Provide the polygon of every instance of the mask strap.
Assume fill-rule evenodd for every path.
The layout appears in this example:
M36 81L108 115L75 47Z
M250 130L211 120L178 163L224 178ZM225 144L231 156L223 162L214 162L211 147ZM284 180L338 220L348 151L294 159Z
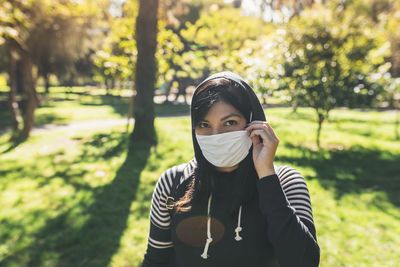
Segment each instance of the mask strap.
M252 122L252 113L251 111L250 116L249 122Z

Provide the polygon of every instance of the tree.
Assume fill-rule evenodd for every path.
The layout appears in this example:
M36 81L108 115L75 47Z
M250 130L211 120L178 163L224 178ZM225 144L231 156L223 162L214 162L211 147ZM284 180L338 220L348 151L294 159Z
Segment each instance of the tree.
M337 6L343 6L349 12L353 11L355 17L362 17L372 23L375 31L385 31L389 42L390 42L391 52L386 61L391 63L391 67L390 72L393 77L400 77L400 33L398 29L398 26L400 22L400 2L397 0L353 0L342 3L338 1Z
M7 47L8 63L8 72L10 88L8 101L10 110L12 125L12 135L11 140L16 141L25 140L28 136L34 124L34 113L39 101L38 96L36 91L35 78L33 74L33 59L26 41L29 34L30 23L34 16L34 12L41 8L34 5L34 1L16 1L10 2L6 1L1 3L0 7L3 11L3 15L0 20L0 28L1 38ZM16 66L18 59L21 63L21 67L23 78L22 82L25 94L24 97L24 106L22 112L22 121L20 118L19 106L16 100L16 87L17 85ZM21 130L20 121L24 122Z
M159 64L160 75L163 79L161 83L167 84L167 94L174 82L176 83L180 94L186 95L186 88L190 85L197 83L211 73L224 70L233 70L239 73L244 73L242 58L239 52L249 40L256 40L263 32L263 26L261 20L257 18L246 16L242 16L239 10L224 6L214 5L202 10L200 17L196 16L182 26L176 29L171 27L161 31L159 36L160 42L160 49L158 50L157 57ZM241 27L236 27L240 21Z
M38 76L43 77L45 84L45 89L48 94L50 85L49 78L50 74L54 74L60 78L76 70L74 63L83 58L91 50L97 50L97 42L95 42L96 37L102 37L101 26L98 21L102 20L107 20L107 13L103 16L101 12L100 14L92 13L93 10L89 11L84 7L90 8L87 4L83 3L79 6L64 4L60 1L55 1L51 7L47 6L41 1L42 9L47 10L46 15L35 14L34 20L34 25L30 30L29 36L26 41L30 50L35 64L38 68ZM97 10L106 9L106 4L99 1Z
M396 140L400 140L400 78L390 78L392 77L384 79L384 92L383 92L378 96L377 101L386 108L394 109L396 113L396 116L394 122L394 135Z
M244 46L239 52L240 58L243 60L241 65L244 70L244 76L250 81L253 88L261 97L265 105L267 102L267 97L271 96L279 90L285 87L284 79L282 79L284 72L283 64L284 60L284 54L288 48L284 46L283 39L286 32L279 26L271 24L265 26L265 35L255 40L250 40L246 42Z
M205 52L208 48L202 45L197 44L193 38L186 38L185 33L189 27L193 27L201 17L209 15L207 10L228 6L221 1L209 0L188 0L178 1L169 0L161 2L161 18L159 40L159 48L156 55L159 68L158 84L165 90L166 102L168 102L168 97L173 87L178 89L175 98L175 102L181 94L187 104L187 88L199 82L209 74L209 70Z
M84 35L88 36L87 32L89 25L93 22L91 18L98 16L97 6L104 6L107 0L97 1L95 6L90 0L77 2L73 1L22 0L15 0L11 1L1 1L0 6L1 13L0 20L0 41L4 42L7 48L8 72L10 90L8 98L12 124L12 140L21 141L27 139L34 124L35 110L39 103L39 99L36 89L37 72L47 80L49 74L60 70L66 68L66 62L73 62L77 57L72 55L84 50L82 42L86 42L88 38L80 38ZM16 90L19 84L23 89L24 93L21 108L17 101Z
M139 11L136 22L136 40L138 53L137 58L135 80L136 93L134 109L135 126L132 135L132 139L136 141L143 141L151 143L156 142L156 137L154 125L154 102L153 102L156 78L156 74L157 68L155 56L157 45L158 2L158 0L140 0L139 5Z
M312 9L306 10L302 15L291 20L287 32L287 51L283 65L285 70L284 78L290 91L294 93L293 98L313 108L316 112L318 119L318 125L316 139L317 146L320 147L320 136L323 122L327 119L331 110L338 106L369 106L382 89L379 80L390 69L390 64L385 64L385 58L389 53L387 41L381 31L374 32L369 22L360 17L355 16L352 11L348 12L344 9L330 8L315 5Z
M106 86L107 90L113 87L118 82L119 84L124 83L129 80L134 80L137 51L136 42L134 34L135 28L131 26L135 24L135 19L137 15L138 9L136 2L132 1L128 1L121 7L122 15L113 17L109 24L110 28L107 31L107 36L103 41L102 48L95 52L94 61L95 67L94 72L96 81L100 82Z

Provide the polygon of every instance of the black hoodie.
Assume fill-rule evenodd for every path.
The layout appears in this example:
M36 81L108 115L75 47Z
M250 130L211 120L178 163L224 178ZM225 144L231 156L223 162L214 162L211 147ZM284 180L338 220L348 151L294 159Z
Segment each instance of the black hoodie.
M231 181L236 171L229 173L219 173L215 183L216 189L211 198L206 199L193 206L190 211L176 213L172 208L174 201L183 196L192 180L198 162L204 159L194 134L194 126L192 132L195 158L188 163L173 167L164 172L159 179L153 194L150 216L150 230L147 250L142 267L185 267L208 266L249 266L253 267L286 266L301 266L308 267L319 266L319 247L317 243L309 193L304 179L299 172L289 166L282 166L276 167L276 175L267 176L257 181L256 196L241 205L235 213L229 212L234 200L232 194L234 185ZM222 72L211 76L197 86L194 96L199 88L208 80L222 77L233 81L240 85L237 90L243 90L248 97L247 101L251 104L252 120L265 120L264 112L258 99L251 87L239 76L230 72ZM211 237L212 241L207 249L206 243L207 237ZM206 225L209 217L210 224Z

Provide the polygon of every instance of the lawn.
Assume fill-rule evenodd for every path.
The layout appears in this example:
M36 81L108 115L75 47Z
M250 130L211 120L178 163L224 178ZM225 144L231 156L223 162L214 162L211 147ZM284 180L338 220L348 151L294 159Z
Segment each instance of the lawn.
M0 137L0 266L139 266L145 251L149 226L148 215L152 192L159 175L170 166L190 160L192 155L189 117L156 118L158 145L151 147L141 144L129 144L125 126L79 131L55 131L33 136L26 142L5 153L10 145L7 141L7 134ZM340 110L333 111L329 122L325 124L322 133L322 150L317 150L314 144L316 126L312 109L300 108L295 114L288 108L266 109L266 115L281 140L277 154L277 164L288 164L298 169L305 177L310 191L321 254L321 266L400 266L400 226L400 141L395 140L393 122L396 114L388 112L363 112ZM106 117L111 114L119 114L114 109L102 115Z
M129 106L130 98L122 95L127 93L126 89L119 94L111 95L105 95L105 89L99 89L97 88L89 90L82 87L73 87L69 89L62 87L51 87L51 94L42 94L40 106L35 110L35 126L41 126L48 124L63 125L71 122L91 120L114 119L126 118L129 111ZM157 116L165 116L187 114L189 113L189 106L184 104L162 103L155 103L155 112ZM11 123L7 106L0 103L0 131L9 128ZM4 104L7 96L5 91L0 88L0 101L2 97ZM44 91L42 87L39 91Z

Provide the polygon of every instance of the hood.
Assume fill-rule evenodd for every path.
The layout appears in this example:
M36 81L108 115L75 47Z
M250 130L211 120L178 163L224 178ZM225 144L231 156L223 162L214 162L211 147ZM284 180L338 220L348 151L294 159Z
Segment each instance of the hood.
M240 76L231 72L220 72L209 77L199 84L193 94L192 100L191 111L192 136L195 158L197 162L197 170L202 169L206 169L211 170L210 165L211 165L204 157L202 153L195 134L195 128L193 115L194 113L194 105L199 89L208 81L219 78L224 78L235 82L238 86L230 87L229 92L236 95L236 90L240 90L237 96L242 100L241 103L246 109L246 114L244 114L248 121L252 121L256 120L265 121L266 119L262 106L253 90L248 83L243 80ZM255 182L257 178L251 179L245 179L256 175L252 159L252 153L249 153L247 157L241 162L239 167L232 180L234 184L233 195L236 196L232 201L232 211L237 210L237 219L238 223L235 229L236 236L233 238L237 241L241 241L242 237L238 234L242 231L241 221L241 217L243 205L247 200L254 196L253 192L256 192ZM211 234L211 210L213 194L212 187L210 184L212 184L214 175L212 173L209 175L202 176L202 174L195 176L195 188L202 180L205 184L206 189L208 184L209 191L204 195L208 196L207 215L207 237L202 255L201 256L204 260L209 257L208 252L210 245L213 241Z
M225 72L220 72L212 75L207 78L198 85L195 90L192 97L192 104L196 98L199 89L208 81L219 78L225 78L232 81L236 82L240 86L235 88L235 89L244 91L248 98L248 102L252 115L251 121L257 120L262 121L266 121L266 119L263 108L254 91L250 85L242 78L238 75L232 72L224 71ZM201 161L204 157L202 154L196 138L193 120L193 104L191 107L192 135L192 139L194 148L194 152L197 162Z

